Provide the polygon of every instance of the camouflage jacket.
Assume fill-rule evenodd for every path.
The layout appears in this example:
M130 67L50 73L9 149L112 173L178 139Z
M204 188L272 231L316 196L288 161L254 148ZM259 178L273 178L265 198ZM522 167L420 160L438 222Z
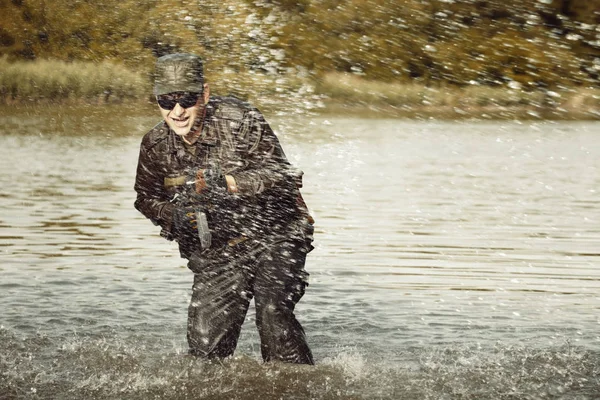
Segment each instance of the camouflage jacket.
M171 217L177 204L174 199L186 192L182 180L195 168L205 168L210 163L218 162L224 174L234 176L239 193L229 194L216 207L227 212L209 221L210 230L217 238L218 245L242 236L261 240L266 236L281 235L312 241L312 219L300 194L302 172L293 168L287 160L276 136L260 112L246 103L230 97L212 97L207 106L201 136L194 145L188 145L179 137L172 132L164 121L153 128L142 139L134 188L137 193L135 208L154 223L162 227L161 236L171 240L175 239L171 233ZM180 244L181 256L187 257L193 249L182 249Z

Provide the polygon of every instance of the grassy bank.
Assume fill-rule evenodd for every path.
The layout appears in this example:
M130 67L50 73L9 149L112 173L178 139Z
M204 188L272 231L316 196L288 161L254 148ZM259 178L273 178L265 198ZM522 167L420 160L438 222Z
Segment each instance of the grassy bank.
M516 88L479 86L474 85L462 88L452 87L428 87L417 84L399 84L365 80L353 74L328 74L315 81L295 76L268 76L257 74L229 74L216 71L207 77L215 94L231 94L250 101L265 110L289 112L306 111L318 111L396 117L454 119L474 118L507 119L600 119L600 89L584 88L568 88L552 91L527 91ZM124 101L148 103L151 93L151 84L147 73L133 71L118 64L50 61L22 62L9 63L5 58L0 58L0 102L9 103L119 103Z
M4 58L0 58L0 97L5 103L21 102L99 101L104 102L120 101L124 99L138 99L147 98L149 91L148 79L143 76L120 65L104 62L100 63L80 62L67 62L48 60L42 60L34 62L9 62Z
M84 62L66 62L51 60L9 62L6 58L0 58L0 103L10 104L51 103L65 104L90 103L120 103L124 101L133 102L152 102L152 85L149 72L137 72L120 65L107 62L100 63ZM214 94L231 95L271 108L288 107L304 99L305 89L308 85L306 81L295 77L270 76L248 73L230 73L218 71L210 71L208 81Z
M410 85L368 81L354 75L346 74L330 74L323 77L316 86L316 91L327 96L326 109L331 112L359 112L381 114L400 117L427 117L450 119L473 118L507 119L520 118L533 119L537 118L558 119L600 119L600 88L565 88L561 90L529 91L500 87L479 86L475 85L462 88L454 87L428 87L416 84Z

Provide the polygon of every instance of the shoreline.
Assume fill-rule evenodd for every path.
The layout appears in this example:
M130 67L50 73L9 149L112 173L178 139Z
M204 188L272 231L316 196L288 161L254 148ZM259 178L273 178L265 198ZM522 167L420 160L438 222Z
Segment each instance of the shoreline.
M378 118L383 116L391 118L422 120L439 120L443 121L462 120L488 120L492 121L521 120L578 121L600 121L600 108L594 107L588 107L580 109L573 109L527 106L469 106L463 107L447 106L399 106L375 104L352 105L336 102L326 103L322 111L316 111L322 114L346 115L359 116L367 118Z
M333 99L321 99L318 106L311 106L306 109L297 107L293 107L288 104L277 106L274 102L268 101L263 103L258 100L253 102L260 110L267 114L271 113L279 115L304 115L308 114L325 116L329 115L358 117L365 118L387 118L419 120L461 121L465 120L496 121L519 120L580 121L600 121L600 108L591 106L578 108L548 107L542 107L529 105L511 106L489 105L484 106L418 105L397 105L372 103L355 103L343 102ZM58 108L74 109L123 107L127 109L134 108L153 110L155 103L149 99L105 99L103 96L95 99L81 99L67 98L58 100L40 99L35 100L13 99L9 101L0 98L0 114L5 115L19 112Z

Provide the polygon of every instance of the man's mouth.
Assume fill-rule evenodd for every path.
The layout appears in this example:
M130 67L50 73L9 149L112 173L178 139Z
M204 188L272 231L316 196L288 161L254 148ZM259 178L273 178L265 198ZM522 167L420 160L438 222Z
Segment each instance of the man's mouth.
M171 118L171 119L176 126L179 127L186 127L189 119L189 117L184 117L186 118Z

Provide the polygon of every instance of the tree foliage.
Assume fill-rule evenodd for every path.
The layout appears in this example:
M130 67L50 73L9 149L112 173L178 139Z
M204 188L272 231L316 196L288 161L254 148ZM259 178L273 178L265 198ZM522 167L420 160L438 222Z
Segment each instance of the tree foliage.
M0 0L0 54L19 59L40 59L112 61L150 73L155 57L175 51L188 51L203 55L209 62L208 71L221 80L239 81L253 74L279 75L283 73L308 73L318 77L333 71L350 73L376 80L400 82L418 81L430 85L447 84L520 85L526 88L598 84L600 69L600 0L200 0Z

